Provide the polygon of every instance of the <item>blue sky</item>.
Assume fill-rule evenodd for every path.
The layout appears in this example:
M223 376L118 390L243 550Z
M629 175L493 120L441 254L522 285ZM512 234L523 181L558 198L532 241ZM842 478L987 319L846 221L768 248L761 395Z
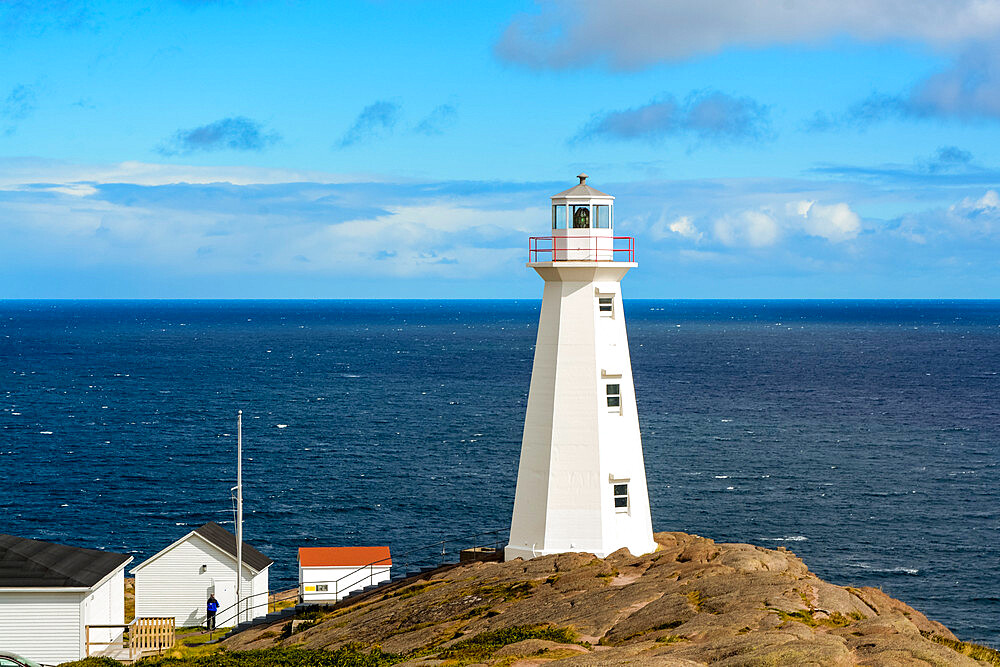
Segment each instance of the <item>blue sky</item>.
M540 297L540 280L524 267L527 236L548 233L548 196L573 184L582 170L598 188L616 195L616 231L636 237L638 268L626 280L626 296L654 298L995 298L1000 273L1000 2L985 0L617 0L489 2L226 0L115 3L5 0L0 12L0 298L159 298Z

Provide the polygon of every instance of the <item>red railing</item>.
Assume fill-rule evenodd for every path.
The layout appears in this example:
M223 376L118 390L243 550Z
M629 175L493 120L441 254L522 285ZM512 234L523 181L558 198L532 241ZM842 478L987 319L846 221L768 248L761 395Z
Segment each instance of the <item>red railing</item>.
M529 237L529 262L556 261L619 261L634 262L635 246L633 237L562 237Z

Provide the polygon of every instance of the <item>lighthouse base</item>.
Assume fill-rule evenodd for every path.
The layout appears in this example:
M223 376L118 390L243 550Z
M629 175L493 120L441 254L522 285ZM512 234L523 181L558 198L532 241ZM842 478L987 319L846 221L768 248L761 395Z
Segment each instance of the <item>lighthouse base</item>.
M613 551L605 553L591 549L579 548L555 549L541 549L512 545L506 545L504 549L504 562L520 558L527 560L543 556L562 553L591 553L602 559L610 555ZM654 552L658 548L658 544L654 541L647 545L637 546L625 546L634 557Z

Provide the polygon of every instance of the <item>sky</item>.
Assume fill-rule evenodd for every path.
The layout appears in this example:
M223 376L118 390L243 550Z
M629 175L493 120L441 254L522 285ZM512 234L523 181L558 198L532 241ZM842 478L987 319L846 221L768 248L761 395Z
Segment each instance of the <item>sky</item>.
M541 280L526 266L528 236L549 234L549 198L588 172L590 185L615 196L615 233L635 237L637 267L624 280L626 298L997 298L1000 276L1000 0L536 0L472 2L405 0L143 0L122 3L73 0L0 0L0 298L541 298Z

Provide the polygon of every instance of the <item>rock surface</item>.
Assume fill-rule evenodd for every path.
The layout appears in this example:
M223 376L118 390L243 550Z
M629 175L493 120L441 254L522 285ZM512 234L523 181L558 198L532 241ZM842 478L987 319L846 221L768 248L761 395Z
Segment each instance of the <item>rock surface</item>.
M660 533L655 536L660 547L655 553L635 558L624 549L602 560L588 554L562 554L502 563L476 563L442 568L421 578L410 579L325 610L316 625L282 638L282 624L255 627L225 641L229 649L261 648L276 645L334 649L350 642L408 656L407 665L441 664L442 652L480 635L531 626L569 628L577 643L534 638L492 647L489 656L475 661L503 665L754 665L984 665L930 638L956 639L947 628L877 589L842 587L819 580L796 555L782 548L771 550L746 544L725 544L685 533Z

